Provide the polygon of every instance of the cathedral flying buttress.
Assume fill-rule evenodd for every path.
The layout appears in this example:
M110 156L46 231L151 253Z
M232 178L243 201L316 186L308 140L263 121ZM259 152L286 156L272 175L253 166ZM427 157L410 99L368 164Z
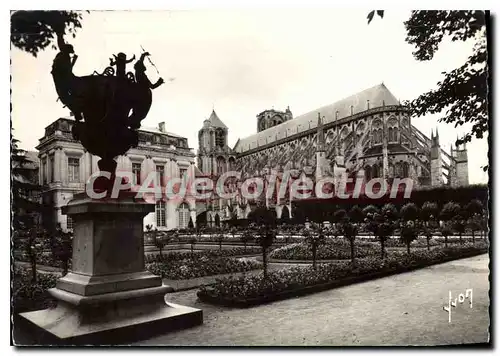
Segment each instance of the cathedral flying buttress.
M240 139L232 149L227 146L228 129L213 111L200 130L200 149L198 155L198 168L204 175L219 176L229 169L234 169L241 174L242 179L254 177L268 178L272 173L280 174L288 170L294 179L306 176L317 179L326 176L335 177L345 172L352 177L362 177L366 180L382 178L391 183L394 178L412 178L414 187L447 185L456 186L468 184L467 148L463 145L450 149L450 154L440 147L438 131L429 138L412 124L408 109L399 102L383 83L333 103L294 118L289 106L285 111L266 110L257 115L257 133ZM251 209L252 203L238 196L233 202L219 202L220 210L237 212L238 217L245 217ZM270 207L275 207L278 216L286 205L292 215L290 199L278 200L274 197L261 202ZM221 220L229 218L221 212ZM232 204L237 208L226 208Z

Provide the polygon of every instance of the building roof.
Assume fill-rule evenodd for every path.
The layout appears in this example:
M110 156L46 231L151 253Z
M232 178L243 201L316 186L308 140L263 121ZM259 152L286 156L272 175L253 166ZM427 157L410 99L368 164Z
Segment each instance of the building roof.
M179 138L186 138L174 133L165 131L162 131L157 128L153 127L147 127L141 126L138 131L143 131L153 133L161 134Z
M318 111L324 118L323 124L325 124L351 116L351 105L352 107L352 113L356 114L367 110L368 99L371 108L393 105L399 105L399 100L392 94L383 83L362 91L329 105L324 106L294 118L281 124L272 127L245 138L241 138L234 148L237 153L241 153L295 134L317 127L318 121Z
M217 115L214 110L213 110L210 116L207 120L208 121L210 126L215 127L217 127L227 129L227 127L220 119Z

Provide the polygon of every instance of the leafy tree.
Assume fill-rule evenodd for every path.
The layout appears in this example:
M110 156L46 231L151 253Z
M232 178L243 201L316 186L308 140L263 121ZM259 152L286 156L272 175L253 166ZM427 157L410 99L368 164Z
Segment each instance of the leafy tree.
M406 244L407 248L407 252L409 256L410 254L410 246L412 242L418 238L418 230L416 225L414 221L410 220L407 220L404 224L401 230L400 237L401 241Z
M220 228L217 233L216 238L216 239L219 244L219 249L221 252L222 248L222 243L225 239L226 241L226 230L224 228Z
M401 208L400 212L401 218L405 221L414 221L418 219L419 213L418 207L413 203L407 203Z
M387 239L391 236L395 229L395 225L391 216L392 214L390 207L384 214L379 213L375 213L372 218L368 218L367 229L372 232L379 241L381 245L381 258L384 259L386 254L385 253L385 243Z
M247 243L253 239L253 232L251 231L252 230L246 229L240 234L240 240L243 242L244 246L244 250L246 253Z
M58 226L52 236L50 241L53 258L60 261L62 266L63 272L63 276L67 274L69 269L69 262L72 256L72 233L66 233Z
M453 235L453 233L451 229L449 227L445 226L440 229L441 234L444 238L445 243L445 247L449 246L448 245L448 237Z
M351 223L348 219L344 219L344 220L340 226L340 229L343 235L349 242L350 243L351 259L352 266L356 265L355 264L355 239L357 236L358 232L358 228L356 223Z
M312 254L313 262L313 269L316 269L316 262L317 250L319 246L325 243L325 231L323 227L319 224L312 224L312 229L303 228L302 234L306 243L310 246Z
M466 221L461 218L463 217L460 216L458 216L454 219L453 224L453 228L459 235L459 241L461 245L462 243L462 235L465 231L466 227Z
M336 210L333 215L333 220L335 223L339 223L339 222L343 221L343 220L347 215L347 214L346 210L342 209L338 209L340 210Z
M472 199L467 205L465 209L467 212L467 216L468 218L472 217L477 214L479 215L483 214L483 206L480 200L476 199Z
M440 215L441 219L448 222L455 218L455 217L461 213L460 205L454 202L449 202L444 205L444 206L440 213Z
M479 219L480 221L480 216L477 214L473 216L469 218L469 219L467 222L467 226L470 230L471 231L473 244L475 243L475 232L480 229L480 224Z
M272 245L276 236L275 231L268 225L261 225L258 231L256 238L256 242L261 248L263 263L263 267L264 279L267 279L267 271L268 267L267 256L267 251Z
M354 205L349 212L349 220L354 223L359 223L363 221L364 220L364 216L363 211L358 205Z
M56 48L55 39L56 35L62 35L67 32L74 37L77 29L81 27L82 13L77 11L33 11L15 11L11 13L11 42L14 47L27 52L36 57L38 53L51 45L54 49Z
M433 202L427 201L422 205L422 207L420 213L420 218L428 223L437 218L439 212L437 204Z
M433 236L433 232L431 228L427 226L423 226L421 232L426 238L427 244L427 248L429 252L430 249L430 240Z
M376 206L372 205L367 205L362 211L364 216L368 218L371 218L369 217L374 215L374 214L379 212L379 210Z
M472 129L461 138L457 140L457 144L468 142L474 137L481 139L488 130L488 77L486 31L486 15L484 11L412 11L409 19L404 22L407 32L406 42L415 46L414 57L420 61L432 60L445 37L450 38L453 42L458 41L462 42L473 39L475 43L473 52L463 65L449 72L443 72L444 79L437 83L437 88L421 95L408 104L413 116L419 117L429 114L439 114L446 110L439 120L443 122L453 124L457 127L468 123L472 124ZM368 16L369 24L374 15L373 10ZM488 171L488 166L484 166L484 171ZM379 16L383 17L383 11Z
M152 235L154 244L159 250L160 259L163 260L163 258L162 251L166 243L164 238L164 234L163 233L159 233L157 229L155 229L154 231L153 229Z
M32 162L26 155L26 151L19 148L18 145L19 141L13 138L11 140L11 192L12 196L11 205L13 219L12 222L12 227L14 230L29 229L35 225L36 221L35 215L41 211L41 205L37 197L37 193L41 188L38 184L34 183L33 170L26 166Z

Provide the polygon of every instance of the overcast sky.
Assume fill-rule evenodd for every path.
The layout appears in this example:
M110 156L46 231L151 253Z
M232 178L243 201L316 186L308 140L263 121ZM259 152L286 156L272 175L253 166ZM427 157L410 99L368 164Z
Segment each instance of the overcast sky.
M153 105L142 126L155 126L164 120L168 131L187 137L190 147L198 148L197 133L214 106L219 117L229 128L229 144L232 148L237 139L256 132L256 114L272 107L281 110L289 105L294 117L383 82L394 95L402 100L411 99L432 88L442 79L442 72L451 70L463 64L472 51L472 43L443 43L432 62L417 62L412 55L412 47L405 42L406 32L403 24L410 12L387 11L383 20L377 17L369 26L366 22L367 10L300 9L296 10L159 11L111 11L86 14L75 39L67 38L79 56L73 71L77 76L89 75L95 70L102 71L109 63L109 58L113 53L124 52L129 56L140 55L142 46L152 54L151 58L167 83L153 91ZM69 115L57 98L50 72L55 50L47 49L36 57L13 48L12 53L12 119L15 137L21 140L21 148L33 150L44 133L44 128L59 117ZM469 183L485 183L489 179L480 167L488 163L488 142L484 139L469 143ZM438 127L442 147L449 152L450 145L466 128L436 122L439 116L429 116L412 120L414 125L430 137L431 128ZM148 74L153 82L158 78L156 70L149 65Z

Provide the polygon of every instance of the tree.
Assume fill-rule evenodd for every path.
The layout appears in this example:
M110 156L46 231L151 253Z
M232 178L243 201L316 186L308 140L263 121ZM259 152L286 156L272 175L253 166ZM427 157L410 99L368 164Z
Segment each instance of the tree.
M335 223L339 223L339 222L343 221L344 217L346 217L347 213L346 210L342 209L338 209L340 210L336 210L333 215L333 220Z
M29 229L35 225L36 221L36 215L41 209L41 205L37 198L38 192L41 188L35 181L35 177L33 177L33 170L26 166L33 163L26 155L26 151L19 148L18 145L19 141L13 138L11 140L11 190L12 198L11 202L12 216L12 227L14 230Z
M325 243L325 232L323 227L319 224L312 224L312 229L303 228L302 234L306 243L310 246L312 254L313 264L313 269L317 270L316 269L316 263L317 249L320 245Z
M451 229L449 227L445 226L440 229L441 234L444 238L445 244L445 249L448 245L448 237L452 235L453 235L453 233Z
M69 261L72 256L72 233L66 233L58 226L51 237L50 241L53 258L60 261L62 266L63 272L63 276L68 273L69 265Z
M430 249L430 240L433 236L433 232L431 228L427 226L423 226L421 232L426 238L427 244L427 248L429 252Z
M444 205L444 206L441 211L440 214L441 219L448 222L455 218L456 216L460 214L460 207L457 203L453 202L449 202Z
M390 208L383 213L375 213L372 218L368 218L367 229L372 232L379 241L381 245L381 258L384 259L386 254L385 253L385 243L387 239L391 236L395 229L395 225L391 216L392 213Z
M267 256L267 251L272 245L276 236L275 231L268 225L261 225L258 231L256 238L256 242L261 248L263 263L263 267L264 279L267 279L267 271L268 267Z
M404 222L405 221L415 221L418 219L419 213L418 207L413 203L407 203L402 207L400 211L400 215Z
M67 32L74 37L77 29L81 27L82 13L77 11L40 11L15 11L11 13L11 42L14 47L27 52L36 57L38 53L51 45L55 49L55 39L56 35L63 35Z
M289 210L287 206L284 206L282 211L281 218L281 223L284 224L289 224L290 222L290 214Z
M464 64L448 73L444 73L444 79L437 84L437 88L421 95L410 103L411 112L418 117L430 114L441 113L444 109L446 112L439 121L455 124L455 127L468 123L472 124L472 130L456 142L459 144L471 141L473 135L480 140L488 129L488 109L487 104L488 83L487 50L485 33L486 29L485 13L481 11L413 11L409 20L405 22L407 33L406 41L417 48L413 53L416 59L422 61L431 60L438 49L440 44L445 36L451 37L451 41L464 41L475 38L475 45L473 53Z
M358 232L358 228L356 223L351 223L348 219L344 219L340 227L342 233L344 237L345 238L349 241L350 245L351 261L353 267L355 264L355 239L357 236Z
M215 217L215 225L216 227L220 227L220 218L218 214L216 214Z
M475 231L479 230L480 228L479 218L481 218L477 214L473 216L469 218L469 219L467 222L467 226L470 230L472 235L472 239L473 245L475 242Z
M188 240L189 245L190 243L191 251L191 256L193 259L194 255L194 246L197 242L197 238L193 235L190 235L189 239Z
M39 252L43 250L43 244L47 238L47 232L43 229L41 229L37 224L27 230L26 253L28 258L30 262L32 274L32 282L35 283L37 282L37 256Z
M161 232L160 234L156 228L152 233L153 239L154 244L159 250L160 259L163 260L162 250L165 245L164 235Z
M222 243L226 238L226 230L224 228L220 228L217 233L216 238L216 239L219 244L219 250L222 251Z
M412 11L409 20L404 22L407 32L406 42L415 46L414 57L420 61L431 60L445 37L451 38L452 41L466 41L474 38L475 44L472 54L463 65L447 73L443 71L444 79L437 83L437 88L421 95L409 103L411 114L417 117L424 116L428 114L438 114L446 110L439 121L453 124L457 127L468 123L472 124L472 129L456 142L458 144L470 142L473 136L480 140L488 130L488 77L486 31L486 15L484 11ZM369 24L373 18L374 11L368 14ZM487 171L489 166L484 166L482 170ZM383 17L383 11L379 16Z
M410 246L413 241L417 239L418 235L418 232L417 227L414 221L412 220L407 220L404 224L401 230L400 237L401 241L406 244L407 248L407 252L409 256L410 254Z
M427 201L422 205L422 207L420 213L420 215L421 219L427 222L427 224L437 218L439 212L437 204L433 202Z
M461 245L462 243L462 235L465 231L466 225L466 221L461 217L463 216L456 216L453 222L453 228L459 235L459 241Z
M354 223L360 223L364 220L364 216L363 211L358 205L354 205L349 212L349 220Z
M244 244L244 250L246 253L247 243L253 239L253 234L251 230L247 229L245 229L240 235L240 239Z
M476 199L472 199L467 205L465 209L467 212L467 218L469 218L475 216L476 214L480 215L483 214L483 206L480 200Z

